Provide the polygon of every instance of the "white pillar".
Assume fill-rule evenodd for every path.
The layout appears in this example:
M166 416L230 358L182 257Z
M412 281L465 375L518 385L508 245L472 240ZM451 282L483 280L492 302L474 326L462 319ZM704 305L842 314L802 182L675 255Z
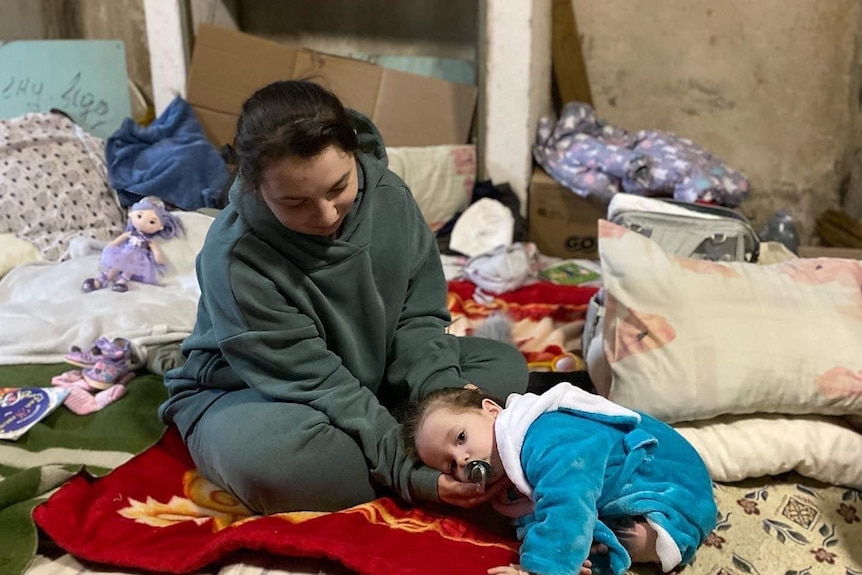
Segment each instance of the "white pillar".
M157 117L177 95L186 96L186 84L191 42L189 23L188 5L185 0L144 0L144 8L146 23L155 111Z
M480 50L482 56L480 60L483 92L480 97L479 144L483 178L490 178L495 184L508 183L521 200L522 213L526 213L529 178L532 170L532 148L538 117L551 113L551 0L485 0L483 8L483 26Z

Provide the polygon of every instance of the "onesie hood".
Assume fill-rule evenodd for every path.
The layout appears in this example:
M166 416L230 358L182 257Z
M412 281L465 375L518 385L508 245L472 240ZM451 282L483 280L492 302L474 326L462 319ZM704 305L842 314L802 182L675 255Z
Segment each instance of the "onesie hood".
M531 393L521 394L512 394L507 398L505 408L495 420L495 433L500 457L507 475L516 487L525 495L532 498L532 487L527 480L520 461L520 455L526 433L533 421L545 412L564 410L588 419L632 429L640 423L641 417L638 413L612 402L601 396L589 393L569 383L562 382L540 395Z

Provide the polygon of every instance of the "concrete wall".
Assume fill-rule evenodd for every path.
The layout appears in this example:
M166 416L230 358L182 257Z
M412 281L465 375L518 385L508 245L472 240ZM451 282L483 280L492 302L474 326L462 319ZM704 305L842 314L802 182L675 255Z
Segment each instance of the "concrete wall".
M110 39L123 41L129 78L140 88L141 93L151 98L150 64L143 11L143 0L0 0L0 41L60 39ZM140 113L140 103L133 95L133 114Z
M727 0L717 3L710 0L573 0L595 104L599 116L628 130L653 129L667 130L690 138L748 175L753 191L741 210L759 223L777 209L787 209L803 223L803 235L811 235L814 218L827 208L839 206L843 183L848 198L862 194L862 185L849 178L852 162L848 150L859 149L859 60L857 47L860 18L860 0L759 0ZM862 173L859 152L855 153L857 169Z
M80 37L91 39L123 39L126 54L127 70L130 78L150 102L152 91L149 53L146 27L141 0L77 0L80 17ZM133 96L133 115L138 116L141 112L136 109L137 99Z
M850 168L850 173L840 189L845 209L849 214L858 219L862 219L862 9L857 9L857 33L854 45L854 68L851 74L851 88L849 96L849 106L856 121L850 127L852 131L851 140L846 152L846 160Z
M862 49L858 40L862 24L862 0L724 0L573 0L598 116L629 130L662 129L688 137L748 175L753 193L741 209L759 225L776 209L788 209L799 220L805 236L812 234L814 218L826 208L843 205L854 217L862 217ZM547 20L549 0L530 0L517 9L506 0L412 0L408 3L385 0L192 0L194 24L204 21L237 26L252 33L302 43L317 49L337 53L420 54L477 61L484 41L478 33L482 9L506 22L507 30L495 30L496 40L520 37L521 26L533 32L522 39L531 55L523 58L531 72L517 82L499 82L486 105L516 106L524 97L529 98L528 124L546 107L548 86L535 77L547 75L547 63L535 62L535 55L548 53L550 27ZM124 40L130 77L149 98L153 97L142 0L0 0L0 40L78 37ZM518 132L528 138L518 156L491 167L491 177L501 181L510 171L516 180L529 160L532 125ZM481 133L488 138L499 137L501 130L485 126ZM479 143L504 149L512 144ZM524 18L505 18L513 10ZM480 66L479 76L494 77ZM383 25L377 15L387 13Z
M478 0L412 0L408 2L388 0L268 0L236 2L236 18L240 29L257 35L298 44L314 49L344 55L354 53L396 55L415 55L465 59L475 62L478 27Z
M45 37L47 25L40 3L26 0L0 0L0 41L6 42L16 40L40 38Z

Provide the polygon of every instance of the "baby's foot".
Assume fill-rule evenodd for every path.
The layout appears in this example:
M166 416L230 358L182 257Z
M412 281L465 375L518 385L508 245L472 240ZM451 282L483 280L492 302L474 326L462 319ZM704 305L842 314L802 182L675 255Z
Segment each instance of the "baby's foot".
M619 526L613 529L618 539L623 546L628 551L633 563L659 563L660 559L657 553L656 548L657 533L646 521L640 520L633 520L625 526Z

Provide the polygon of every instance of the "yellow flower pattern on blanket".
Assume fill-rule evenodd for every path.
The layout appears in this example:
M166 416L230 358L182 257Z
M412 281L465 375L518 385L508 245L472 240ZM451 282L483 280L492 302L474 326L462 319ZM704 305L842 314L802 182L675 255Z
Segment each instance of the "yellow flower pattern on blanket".
M236 526L261 517L251 511L232 495L204 478L196 468L185 472L183 478L183 497L173 496L165 504L149 497L144 502L129 498L129 505L117 511L122 517L154 527L167 527L190 520L201 526L211 520L214 533L231 526ZM448 517L435 515L414 507L407 516L388 499L379 499L345 510L341 513L360 513L369 523L385 525L391 528L409 532L435 532L442 537L457 541L471 541L474 545L496 547L516 551L518 544L481 540L468 536L463 523ZM271 515L290 523L297 524L329 514L325 512L298 511Z
M474 545L485 547L494 547L501 548L516 552L519 546L516 541L508 542L500 542L481 540L471 537L465 528L465 524L452 518L435 514L428 513L419 507L412 508L409 515L405 516L402 510L392 509L392 499L379 499L350 508L347 512L357 512L362 514L370 524L382 524L391 528L415 533L426 532L434 532L443 538L455 541L469 541Z
M184 473L183 480L183 497L173 496L166 504L149 497L143 502L129 498L129 506L118 511L120 515L134 521L156 527L165 527L186 521L193 521L199 525L212 520L213 531L219 531L240 520L251 517L253 513L231 494L219 488L201 476L195 468Z

